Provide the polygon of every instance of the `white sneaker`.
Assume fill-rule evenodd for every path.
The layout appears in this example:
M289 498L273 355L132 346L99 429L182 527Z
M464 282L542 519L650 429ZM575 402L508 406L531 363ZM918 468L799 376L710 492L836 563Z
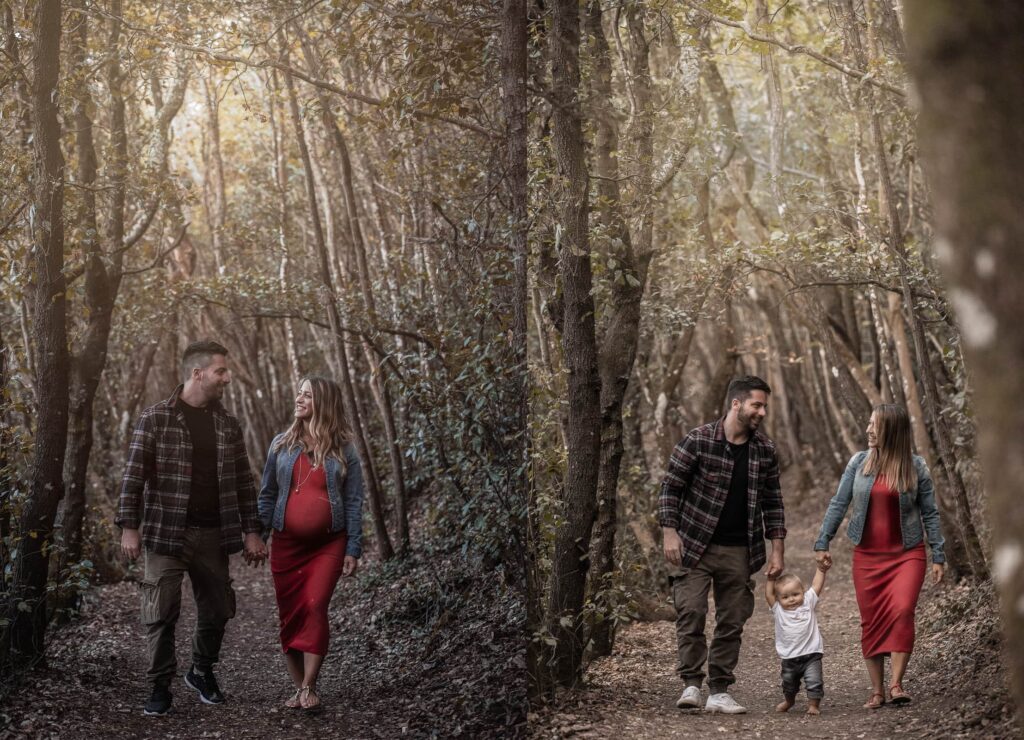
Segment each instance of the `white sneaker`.
M700 708L702 699L700 688L696 686L687 686L676 703L677 708Z
M747 709L736 702L729 693L723 692L710 695L704 707L704 711L713 713L718 712L726 714L742 714L747 712Z

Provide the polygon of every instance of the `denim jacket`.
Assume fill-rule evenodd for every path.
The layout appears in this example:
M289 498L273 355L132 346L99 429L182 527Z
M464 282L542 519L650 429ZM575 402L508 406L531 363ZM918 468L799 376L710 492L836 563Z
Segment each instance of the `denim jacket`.
M343 473L339 460L329 456L325 462L325 469L332 521L330 532L347 531L346 554L357 558L361 557L363 484L360 461L353 444L348 443L343 450L347 470ZM259 516L264 526L279 531L283 529L294 464L301 452L298 448L274 450L277 441L282 435L278 435L271 444L264 469L258 501Z
M828 505L814 550L828 550L830 541L835 535L852 501L853 509L847 529L848 536L855 545L859 543L863 534L871 491L876 475L865 475L861 468L869 452L863 450L852 457L841 479L836 493ZM917 492L905 491L899 493L900 523L904 550L919 545L926 534L933 563L944 563L944 539L941 534L938 510L935 503L934 491L928 468L923 458L915 455L913 461L918 474Z

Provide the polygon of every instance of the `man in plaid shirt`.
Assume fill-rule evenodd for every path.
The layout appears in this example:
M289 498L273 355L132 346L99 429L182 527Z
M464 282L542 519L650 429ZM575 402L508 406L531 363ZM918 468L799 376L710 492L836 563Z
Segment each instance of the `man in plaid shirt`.
M189 573L196 605L197 622L193 640L193 665L184 678L187 685L198 692L203 704L218 704L225 701L211 668L218 660L226 623L235 613L235 597L229 574L228 556L243 549L246 561L254 566L263 562L267 555L257 511L255 488L239 422L219 402L232 375L226 364L227 349L212 341L190 343L181 361L185 380L168 399L143 411L131 439L122 485L117 523L122 529L121 549L129 560L144 557L144 576L140 583L142 622L146 625L149 662L147 677L153 691L143 710L146 715L164 715L171 707L170 683L176 672L174 631L181 607L181 589L184 573Z
M700 708L705 660L708 664L709 695L704 711L734 714L747 712L727 691L735 681L733 672L739 656L743 626L755 609L753 574L767 562L766 576L773 578L783 571L785 524L777 458L773 442L758 430L766 414L770 387L759 377L749 376L731 381L727 395L729 407L726 417L692 430L673 450L659 496L659 522L663 528L665 556L672 567L670 579L677 620L678 673L686 685L676 705L682 708ZM717 619L709 653L705 633L709 591L713 586ZM771 555L766 557L765 538L771 541Z

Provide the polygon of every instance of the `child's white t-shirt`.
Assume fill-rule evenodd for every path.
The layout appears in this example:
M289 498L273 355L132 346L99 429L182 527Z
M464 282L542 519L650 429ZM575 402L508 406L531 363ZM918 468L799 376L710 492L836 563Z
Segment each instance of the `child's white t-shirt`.
M823 653L823 641L818 627L815 610L818 600L818 594L810 587L804 595L804 602L797 609L785 610L778 600L772 607L775 624L776 650L782 659L794 658L813 653Z

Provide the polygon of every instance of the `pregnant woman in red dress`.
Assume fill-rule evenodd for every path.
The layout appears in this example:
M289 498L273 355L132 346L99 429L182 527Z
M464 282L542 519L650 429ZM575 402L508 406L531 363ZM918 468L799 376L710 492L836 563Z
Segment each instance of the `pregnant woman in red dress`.
M339 577L354 575L360 558L362 486L361 469L343 412L340 387L326 378L310 377L303 380L296 400L293 425L273 440L266 463L259 500L260 515L265 525L273 530L270 560L280 617L280 638L294 692L284 706L312 710L321 707L316 685L329 642L328 606Z
M912 454L910 420L904 407L888 404L875 407L867 427L868 451L854 454L827 510L815 548L817 560L830 566L829 544L852 501L853 511L847 532L855 546L853 557L853 581L861 616L862 650L872 685L872 694L864 708L876 709L884 704L884 656L891 657L890 699L895 703L909 703L910 697L901 685L915 641L914 614L926 569L925 538L931 549L933 582L940 582L944 568L943 542L930 474L923 459Z

